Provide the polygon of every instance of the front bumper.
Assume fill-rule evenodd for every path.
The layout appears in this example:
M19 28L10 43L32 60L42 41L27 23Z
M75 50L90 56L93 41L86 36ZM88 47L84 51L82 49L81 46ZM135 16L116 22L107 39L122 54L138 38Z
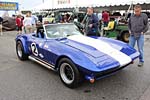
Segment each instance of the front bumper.
M91 79L97 80L110 76L114 74L120 70L126 67L132 63L131 61L130 63L129 63L125 65L120 67L120 66L115 67L104 71L98 72L96 72L89 76L87 75L84 77L88 80L92 80Z
M136 52L132 54L131 53L130 57L132 60L132 61L139 57L140 53L138 52Z
M126 65L119 67L121 66L113 68L105 71L103 71L99 73L95 73L95 79L98 80L100 79L111 75L114 74L120 70L126 67L132 63L130 63Z
M93 80L98 80L103 78L114 74L120 70L126 67L131 64L133 64L133 62L135 59L139 57L139 52L136 52L130 55L131 60L132 61L127 64L122 66L118 66L118 65L115 67L116 66L112 67L108 68L108 67L104 69L103 70L103 67L101 71L94 72L94 70L92 73L92 71L89 73L85 75L85 79L89 80L93 79L91 80L95 79Z

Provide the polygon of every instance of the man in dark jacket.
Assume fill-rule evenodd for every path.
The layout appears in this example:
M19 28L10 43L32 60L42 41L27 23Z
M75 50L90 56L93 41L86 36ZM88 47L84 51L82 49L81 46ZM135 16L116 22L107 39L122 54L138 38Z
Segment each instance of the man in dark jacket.
M144 62L144 53L143 49L144 45L144 33L147 32L148 28L148 16L146 14L142 13L141 12L141 6L139 5L135 5L134 10L135 13L132 15L131 16L129 20L128 26L129 30L130 36L129 42L130 46L134 47L137 40L137 42L138 50L140 54L139 58L139 62L138 66L140 67L143 66Z
M88 9L87 7L87 15L86 15L84 20L85 22L85 32L87 36L99 36L98 30L99 24L98 18L93 12L93 8L89 7ZM84 23L84 22L83 21L83 23Z

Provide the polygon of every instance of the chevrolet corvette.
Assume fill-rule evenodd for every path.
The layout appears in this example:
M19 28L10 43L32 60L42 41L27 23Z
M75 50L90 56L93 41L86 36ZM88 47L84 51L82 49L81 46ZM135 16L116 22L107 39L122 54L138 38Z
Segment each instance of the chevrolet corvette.
M112 74L122 69L132 63L135 59L139 57L139 52L138 52L127 44L123 42L116 40L104 37L92 37L84 36L74 24L70 23L66 23L64 24L52 24L42 25L42 26L38 28L36 33L27 34L23 34L17 35L15 40L16 42L16 52L19 59L23 61L30 59L42 65L59 73L60 78L62 82L65 85L70 88L74 88L78 86L82 79L85 79L92 83L93 83L97 80Z

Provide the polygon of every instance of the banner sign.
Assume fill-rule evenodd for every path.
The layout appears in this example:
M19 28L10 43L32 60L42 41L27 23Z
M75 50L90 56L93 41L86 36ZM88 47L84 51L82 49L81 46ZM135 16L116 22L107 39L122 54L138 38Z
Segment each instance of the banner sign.
M58 4L70 4L70 0L58 0Z
M16 2L0 2L0 10L10 10L17 11L19 7L18 8L18 3Z

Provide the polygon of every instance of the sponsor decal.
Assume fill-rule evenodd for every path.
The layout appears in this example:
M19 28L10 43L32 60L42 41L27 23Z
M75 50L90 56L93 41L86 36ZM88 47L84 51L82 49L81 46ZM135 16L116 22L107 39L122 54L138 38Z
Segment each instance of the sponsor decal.
M44 47L45 48L47 49L48 47L49 46L45 44Z
M58 4L70 4L70 0L58 0Z
M40 53L39 56L42 58L44 58L43 54Z
M39 46L42 47L42 43L39 43Z

